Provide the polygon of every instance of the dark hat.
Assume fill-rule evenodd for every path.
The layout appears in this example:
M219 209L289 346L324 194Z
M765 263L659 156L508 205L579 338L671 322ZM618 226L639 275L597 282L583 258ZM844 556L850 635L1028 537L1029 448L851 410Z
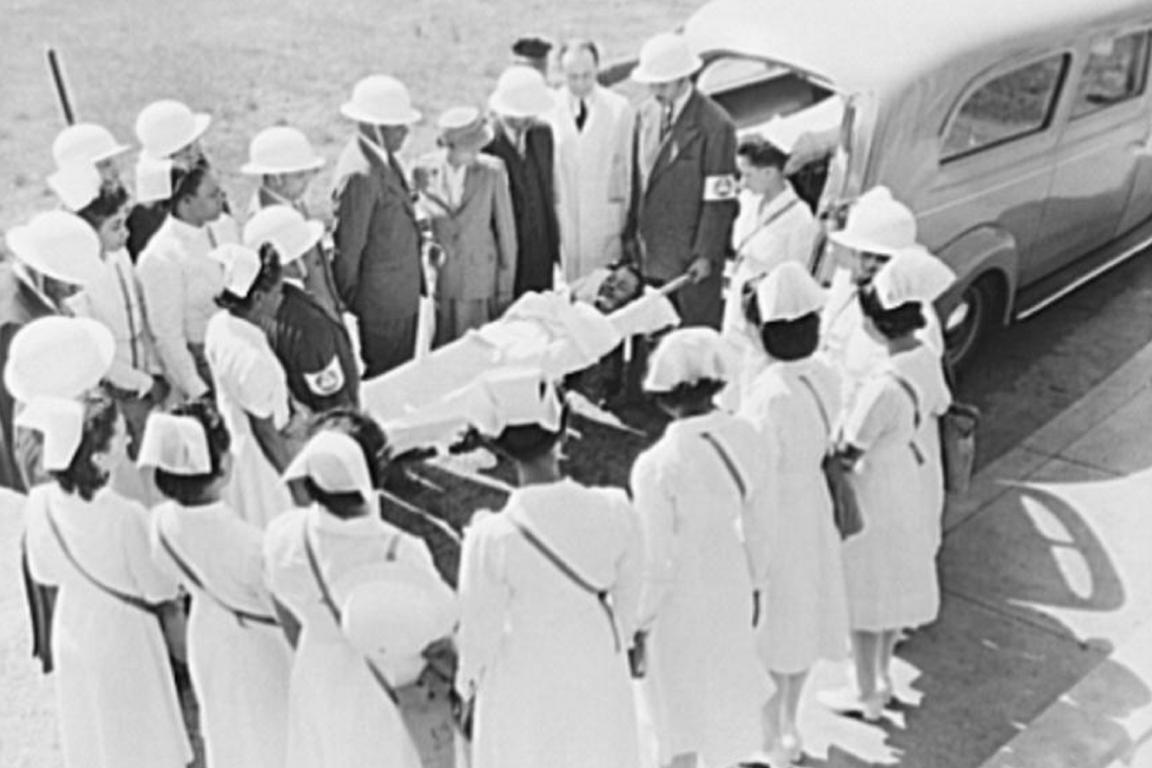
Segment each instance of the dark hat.
M512 51L515 55L526 59L539 60L547 58L553 46L551 42L545 39L538 37L524 37L515 41L512 47Z

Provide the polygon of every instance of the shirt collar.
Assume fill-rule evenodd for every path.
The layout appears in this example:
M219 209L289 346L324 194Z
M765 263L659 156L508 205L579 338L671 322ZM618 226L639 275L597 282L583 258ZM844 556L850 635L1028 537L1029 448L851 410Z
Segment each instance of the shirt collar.
M205 227L197 227L187 223L170 214L167 219L167 223L170 230L178 238L185 241L197 241L205 238Z
M688 87L682 95L675 100L672 105L672 112L671 114L672 122L674 125L682 113L688 101L691 97L694 91L694 87Z
M317 503L313 503L307 510L307 526L312 530L338 536L357 538L367 538L391 535L394 531L392 527L375 515L370 515L346 519L340 518L328 512Z
M760 217L762 220L771 217L789 205L797 202L798 198L790 184L791 183L785 182L785 187L783 191L763 206L760 212Z

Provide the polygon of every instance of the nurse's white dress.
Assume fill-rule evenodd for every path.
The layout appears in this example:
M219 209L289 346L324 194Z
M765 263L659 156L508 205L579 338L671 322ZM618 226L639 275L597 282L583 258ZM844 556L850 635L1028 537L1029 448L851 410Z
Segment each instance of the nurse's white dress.
M160 541L160 533L210 593L231 607L256 615L274 616L271 598L263 583L262 536L256 527L238 518L229 506L222 502L188 508L168 500L153 510L151 537L154 560L173 578L181 581L193 599L188 625L188 665L199 704L199 716L208 767L242 766L254 768L283 768L287 730L287 705L291 651L279 626L237 621L237 617L199 589L181 570Z
M764 452L750 423L720 411L671 422L661 440L637 459L630 480L645 539L646 563L641 622L649 628L650 663L643 689L656 730L662 764L681 753L698 752L704 765L725 766L738 762L762 747L761 710L773 687L756 654L753 630L753 580L741 535L741 520L761 501ZM720 443L741 476L742 490L705 434Z
M285 372L262 331L258 326L222 310L210 319L205 333L205 352L214 382L216 402L231 435L231 448L235 462L231 478L225 490L225 499L241 518L261 528L265 527L270 519L292 506L292 497L275 468L265 456L252 431L248 417L271 418L275 427L282 430L292 417Z
M70 768L182 768L194 758L186 734L163 634L156 617L105 593L86 579L65 555L48 524L49 509L75 559L102 584L152 602L175 598L178 586L152 560L148 539L148 513L142 506L106 488L98 491L90 503L50 482L33 488L26 505L27 545L31 574L38 583L60 586L53 619L52 650L56 666L54 676L64 765Z
M392 768L421 768L419 753L396 707L373 677L363 655L348 642L322 600L321 592L309 566L303 536L308 535L329 589L343 576L359 568L382 562L390 557L407 566L427 570L440 579L424 543L373 516L342 520L315 506L291 509L270 522L264 540L266 577L276 599L286 606L303 625L291 672L286 768L363 768L371 765Z
M763 615L757 627L758 650L768 670L791 675L809 669L818 659L838 659L845 655L848 626L848 609L840 538L834 523L832 504L820 465L832 441L830 433L841 410L839 375L828 364L816 357L790 362L773 362L754 380L740 413L756 425L769 470L763 481L767 489L766 500L752 511L767 532L761 551L749 553L766 573ZM822 414L814 397L819 397L829 423Z
M846 540L844 553L852 629L867 631L879 631L920 626L936 619L941 601L935 563L936 538L931 517L925 509L926 495L917 450L923 455L926 446L919 445L913 400L889 371L894 371L916 383L924 380L929 371L939 371L937 355L923 344L896 355L875 370L872 376L863 384L843 423L843 441L864 450L852 475L864 522L863 532Z
M640 586L641 552L633 511L622 491L586 488L570 480L515 489L503 511L474 521L466 531L461 567L460 588L462 619L458 637L460 660L456 685L463 694L476 691L471 768L636 768L639 753L634 701L625 650L615 644L617 634L625 647L633 631ZM613 626L597 597L577 586L528 542L510 520L523 522L585 580L609 590L617 624Z

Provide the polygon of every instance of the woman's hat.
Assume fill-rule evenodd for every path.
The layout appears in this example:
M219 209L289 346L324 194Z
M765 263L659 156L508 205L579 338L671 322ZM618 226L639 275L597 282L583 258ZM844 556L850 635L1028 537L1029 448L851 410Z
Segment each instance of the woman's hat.
M507 117L538 117L552 110L555 104L553 96L540 72L534 68L524 65L514 65L504 70L499 79L497 85L488 102L490 108L499 115Z
M956 273L941 260L920 247L913 247L900 252L878 270L872 282L877 299L883 308L892 309L908 302L917 302L929 304L935 301L955 282Z
M661 341L649 361L649 368L643 384L643 390L653 393L668 392L683 384L689 385L706 380L728 382L736 372L732 349L716 330L705 327L691 327L672 331Z
M286 126L276 126L261 131L250 141L248 162L241 167L240 172L247 175L269 175L301 172L319 169L325 164L325 159L316 153L304 133L297 129Z
M101 270L100 252L102 248L97 233L87 222L73 213L60 210L37 213L26 224L15 227L6 233L6 242L11 251L27 266L41 274L68 284L82 286L87 285Z
M48 471L60 471L68 468L82 441L85 411L84 404L74 399L48 396L38 396L27 402L26 406L15 418L15 425L41 432L43 436L40 461L43 468Z
M759 284L756 289L756 297L761 323L795 320L822 309L825 301L825 293L810 273L796 262L789 261L777 266Z
M478 109L468 106L450 108L442 113L437 121L437 127L440 132L440 138L443 144L467 150L479 150L493 140L494 132Z
M270 243L278 254L282 265L290 264L298 259L318 244L324 233L324 225L320 222L306 219L297 209L287 205L273 205L261 209L245 224L243 231L243 242L246 247L258 251L260 247L266 243Z
M420 120L421 114L413 108L408 89L396 78L385 75L373 75L360 80L354 87L351 100L341 106L340 111L344 116L359 123L388 126L409 125Z
M564 406L554 383L549 380L541 370L530 368L504 368L489 372L476 382L469 414L469 421L481 434L492 437L499 436L507 427L516 426L535 425L551 432L557 432L562 426Z
M223 266L223 289L237 297L246 297L259 276L262 264L259 254L250 248L240 244L228 243L215 248L208 255Z
M108 129L94 123L78 123L64 128L56 137L52 146L52 153L57 170L79 165L91 166L129 151L129 146L116 141Z
M206 434L202 422L191 416L154 412L148 416L140 445L137 462L140 467L155 467L176 475L191 476L208 474L211 470L211 457Z
M671 33L664 33L652 37L641 48L638 65L631 71L631 79L641 84L658 84L670 82L691 76L702 67L703 62L699 56L691 50L686 40L682 35Z
M211 122L211 116L205 113L194 113L183 103L173 100L160 100L147 105L138 115L135 125L135 132L142 148L142 152L156 159L169 157L199 139L207 130Z
M62 168L47 177L47 184L60 200L62 205L71 212L77 212L86 207L101 194L102 180L94 165L81 163Z
M285 481L307 478L323 491L330 493L358 493L366 502L375 497L369 470L361 445L347 434L331 430L322 430L311 438L284 471L282 476Z
M835 243L858 252L866 252L892 256L916 245L917 228L914 214L907 206L894 199L888 187L878 186L861 195L849 209L846 223L843 229L829 233L829 238Z
M139 153L134 171L136 199L141 203L149 203L171 198L173 192L172 183L172 171L175 163L166 158L154 158L144 153Z
M110 329L93 319L62 316L50 316L31 321L20 329L13 337L3 375L4 385L14 399L27 402L37 396L75 398L98 385L110 368L115 355L115 341Z

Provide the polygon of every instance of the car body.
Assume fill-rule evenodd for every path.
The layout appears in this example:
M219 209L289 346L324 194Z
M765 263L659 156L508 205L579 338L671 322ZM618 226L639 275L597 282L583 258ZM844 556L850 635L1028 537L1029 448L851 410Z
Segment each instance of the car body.
M949 3L918 0L886 0L881 4L844 0L713 0L690 18L681 30L706 62L697 84L729 110L741 132L754 132L778 116L825 149L815 205L831 227L837 226L847 205L864 190L883 184L917 213L920 241L954 268L959 281L937 305L948 329L949 357L956 363L969 359L983 330L1027 315L1152 243L1152 95L1148 85L1152 27L1152 4L1144 0L970 0ZM812 267L823 279L848 257L821 242Z

